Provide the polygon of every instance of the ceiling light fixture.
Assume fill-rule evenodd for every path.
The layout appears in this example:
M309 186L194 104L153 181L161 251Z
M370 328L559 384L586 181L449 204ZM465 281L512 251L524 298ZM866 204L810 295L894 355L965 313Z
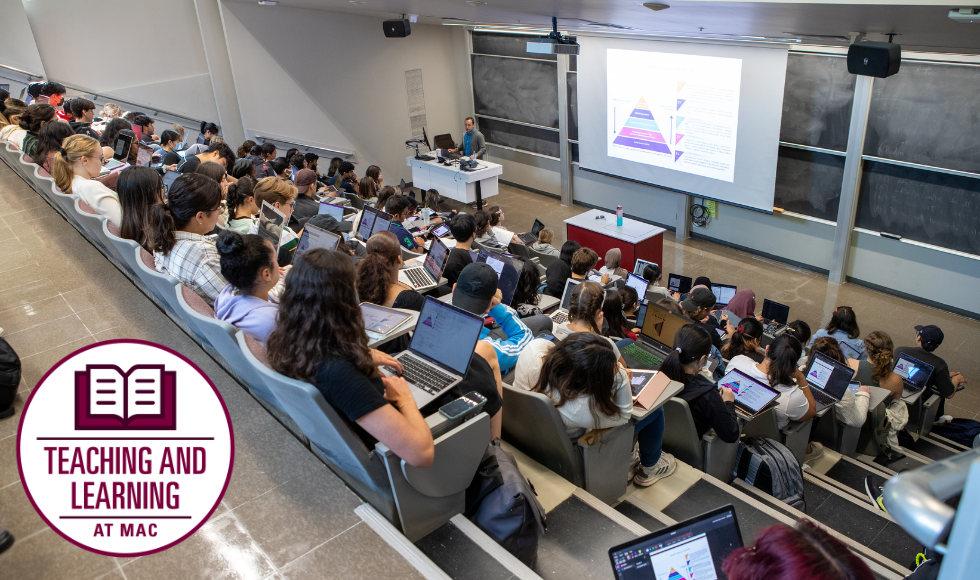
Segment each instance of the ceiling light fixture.
M368 3L364 0L349 0L350 3L354 5L364 5Z
M466 3L472 6L476 7L483 6L487 4L487 2L480 0L467 0Z
M279 3L275 0L259 0L258 3L259 5L268 6L274 6L278 4Z
M670 6L665 4L652 2L648 2L641 5L653 11L661 11L669 8Z

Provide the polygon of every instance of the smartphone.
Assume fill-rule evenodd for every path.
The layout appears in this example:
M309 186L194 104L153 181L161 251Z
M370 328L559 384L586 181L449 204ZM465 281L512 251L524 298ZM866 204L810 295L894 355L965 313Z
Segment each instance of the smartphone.
M543 339L551 341L554 341L555 338L554 335L547 333L542 333L538 335L535 338Z
M860 382L856 381L850 381L848 387L852 392L856 394L861 386Z
M448 419L455 419L465 414L471 410L484 404L486 401L485 397L475 391L473 391L465 395L454 400L439 408L439 413Z

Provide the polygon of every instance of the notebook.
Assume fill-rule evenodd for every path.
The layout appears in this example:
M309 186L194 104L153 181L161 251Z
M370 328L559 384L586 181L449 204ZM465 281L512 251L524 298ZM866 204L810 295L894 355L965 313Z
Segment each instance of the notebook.
M732 369L723 376L717 383L718 387L728 387L735 395L735 405L737 409L750 418L754 418L775 404L779 395L777 391L736 369Z
M679 316L655 304L649 304L641 330L641 337L660 343L669 349L673 347L674 335L684 325L694 323L689 319Z
M575 285L581 283L581 280L571 278L567 278L559 308L553 313L550 316L554 324L561 324L568 321L568 309L570 301L572 289Z
M828 407L837 403L842 399L850 381L854 375L854 371L848 365L832 359L820 352L814 352L813 357L805 373L806 382L810 386L812 394L816 403L816 411L819 412Z
M861 353L845 342L838 342L839 345L845 357L849 359L856 360L860 359Z
M379 231L388 231L392 218L391 214L386 213L373 207L365 206L362 212L359 224L357 230L357 237L365 242L375 233Z
M332 251L336 250L342 237L336 234L308 224L304 228L303 234L297 247L294 254L294 261L301 257L304 253L311 249L317 248L321 248Z
M326 201L321 201L319 204L318 215L326 214L331 216L339 222L343 220L344 214L344 208L341 206L335 205Z

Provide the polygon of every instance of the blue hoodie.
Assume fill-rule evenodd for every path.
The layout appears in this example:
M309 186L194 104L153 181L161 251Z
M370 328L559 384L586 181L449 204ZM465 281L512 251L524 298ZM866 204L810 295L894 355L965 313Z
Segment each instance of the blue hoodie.
M533 337L531 331L521 320L516 311L504 304L499 304L489 311L489 316L493 317L507 336L506 340L494 338L486 338L491 329L484 327L480 338L490 343L496 351L501 374L506 374L516 363L522 351L531 341Z

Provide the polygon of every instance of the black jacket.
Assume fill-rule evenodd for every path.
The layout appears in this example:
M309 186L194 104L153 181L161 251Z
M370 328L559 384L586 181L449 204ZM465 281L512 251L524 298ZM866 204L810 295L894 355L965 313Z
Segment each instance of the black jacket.
M572 273L570 265L560 259L556 259L548 267L546 271L546 288L544 292L546 294L560 299L564 291L566 281L570 278Z
M91 129L91 123L85 122L80 122L74 121L69 123L70 128L75 134L79 134L89 136L94 138L98 140L101 137L95 131Z
M709 430L713 428L723 442L733 443L739 440L740 429L737 421L735 407L733 402L724 402L718 390L717 385L700 375L691 375L685 374L683 378L684 388L677 396L687 402L690 408L695 426L700 438Z

